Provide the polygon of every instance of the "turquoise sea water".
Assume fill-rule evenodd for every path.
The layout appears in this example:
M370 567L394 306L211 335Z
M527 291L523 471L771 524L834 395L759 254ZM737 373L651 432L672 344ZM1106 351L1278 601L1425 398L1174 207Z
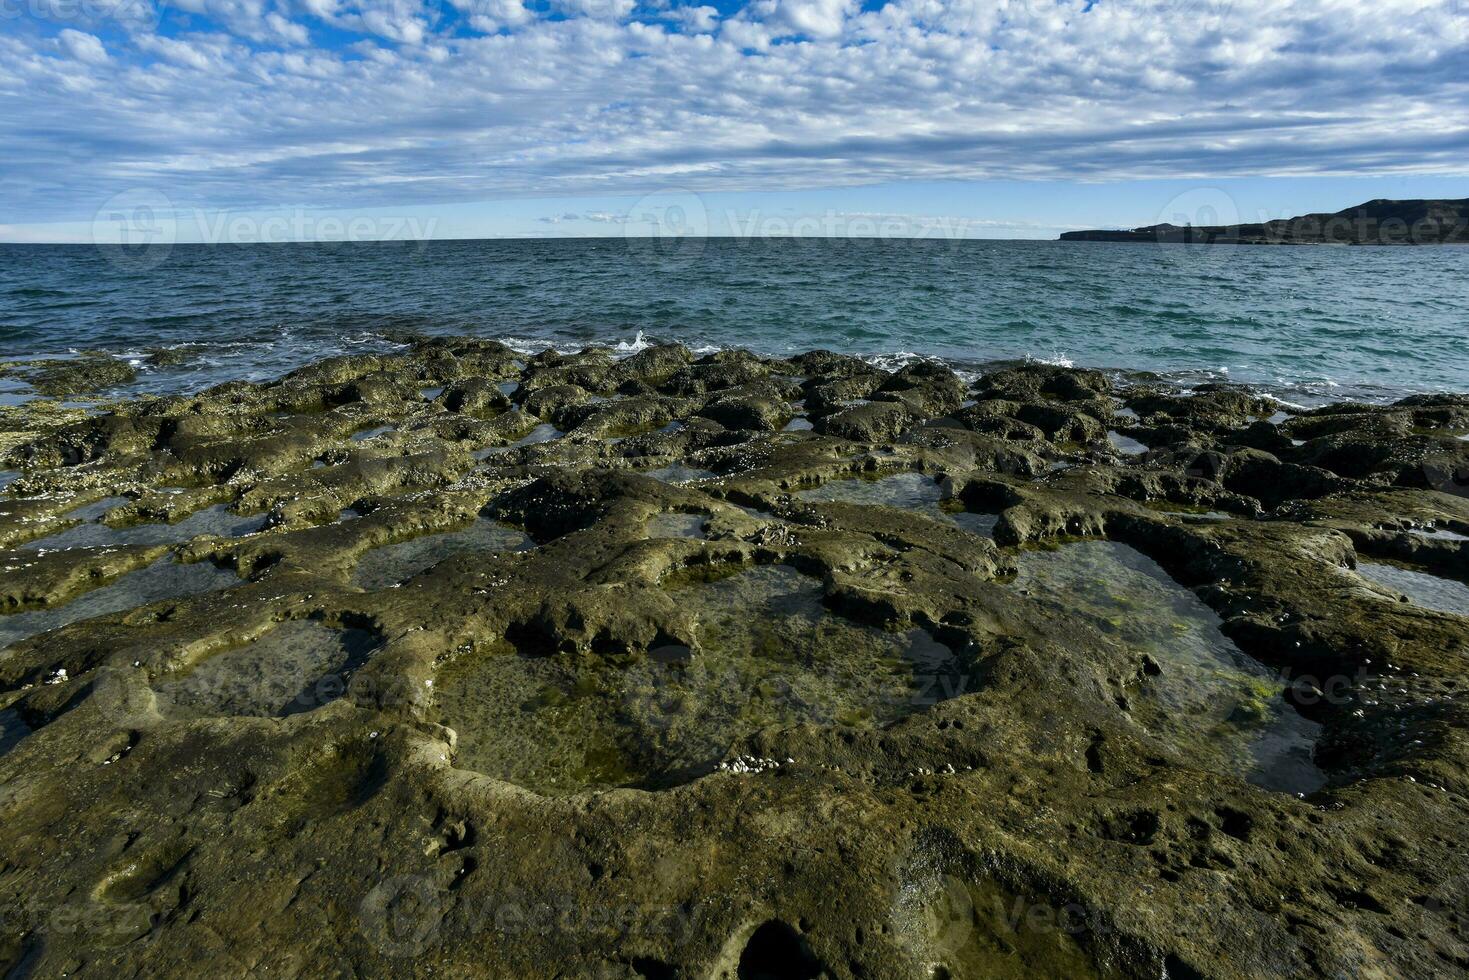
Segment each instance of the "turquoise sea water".
M1469 389L1469 248L1341 248L1141 246L1058 242L688 239L668 241L576 240L184 246L136 251L85 246L0 246L0 358L100 349L138 361L143 374L123 391L193 390L230 378L266 379L327 354L391 349L397 332L468 333L505 340L526 350L602 343L628 349L640 342L678 340L700 350L739 345L774 355L822 347L891 361L914 355L943 357L964 368L1024 358L1157 373L1186 384L1219 378L1251 383L1294 403L1347 399L1388 400L1409 392ZM175 352L180 363L152 367L145 356L162 347Z

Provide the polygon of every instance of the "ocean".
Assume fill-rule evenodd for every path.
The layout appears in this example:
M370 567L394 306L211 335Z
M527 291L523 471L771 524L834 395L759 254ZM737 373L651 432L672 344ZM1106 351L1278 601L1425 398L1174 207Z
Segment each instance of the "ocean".
M1125 379L1146 372L1185 387L1216 380L1240 381L1297 406L1349 399L1381 402L1418 392L1469 389L1469 248L1379 248L1168 246L1022 241L769 239L545 240L177 246L136 251L113 247L0 245L0 357L12 359L100 349L139 364L139 379L109 395L192 391L229 379L268 379L326 355L393 349L406 333L469 334L499 339L525 351L602 344L627 352L655 342L680 341L699 351L739 346L774 356L823 347L893 364L918 356L943 358L965 372L1025 359L1116 370ZM4 400L25 400L25 389L9 381Z

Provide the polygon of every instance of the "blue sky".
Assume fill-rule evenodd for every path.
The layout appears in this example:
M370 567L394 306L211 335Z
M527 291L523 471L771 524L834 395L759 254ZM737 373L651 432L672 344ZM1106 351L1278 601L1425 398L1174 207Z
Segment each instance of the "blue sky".
M1051 237L1068 228L1126 226L1164 220L1252 220L1341 207L1375 197L1469 196L1469 0L760 0L708 3L644 0L0 0L0 240L21 241L271 241L293 239L672 234Z

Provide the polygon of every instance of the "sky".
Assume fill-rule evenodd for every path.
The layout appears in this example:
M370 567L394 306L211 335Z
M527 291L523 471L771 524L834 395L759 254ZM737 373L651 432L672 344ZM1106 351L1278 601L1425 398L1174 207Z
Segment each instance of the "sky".
M1469 0L719 0L0 0L0 242L247 241L676 234L1050 238L1069 228L1248 221L1345 207L1374 197L1469 197Z

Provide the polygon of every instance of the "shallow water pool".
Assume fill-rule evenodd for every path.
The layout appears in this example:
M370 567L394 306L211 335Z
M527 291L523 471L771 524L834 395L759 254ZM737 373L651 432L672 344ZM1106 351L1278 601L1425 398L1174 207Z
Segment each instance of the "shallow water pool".
M677 462L667 466L651 470L645 471L643 475L668 483L681 484L716 478L720 475L711 470L689 466L681 462Z
M360 442L372 440L390 433L397 431L396 426L390 425L384 425L363 430L352 434L349 438L351 442Z
M266 526L267 514L244 516L231 513L224 504L203 508L173 524L144 524L121 528L114 528L97 521L81 524L61 532L19 545L24 550L62 550L74 548L125 545L152 545L180 543L205 534L226 537L239 537L258 532Z
M467 527L452 531L428 534L372 549L360 557L351 576L352 584L368 590L382 589L398 584L454 555L470 553L512 552L526 550L534 545L525 533L488 518L480 517Z
M1359 562L1357 569L1359 574L1382 586L1405 596L1415 605L1441 612L1469 616L1469 585L1423 572L1381 563Z
M456 763L549 794L619 786L663 787L708 774L735 742L764 728L802 723L879 727L969 689L955 654L920 631L888 633L843 619L824 609L820 582L785 566L753 568L713 582L688 582L669 591L694 624L690 647L670 637L624 662L593 666L557 656L526 657L506 647L459 656L442 670L434 685L442 722L459 733Z
M1414 528L1408 532L1416 536L1430 539L1460 542L1469 542L1469 536L1446 529L1436 529Z
M336 630L311 621L295 621L276 626L252 643L213 655L187 673L155 683L159 709L166 717L181 718L243 716L282 717L311 710L343 695L352 673L366 661L377 644L374 635L364 630Z
M1178 585L1154 561L1127 545L1105 541L1086 541L1048 550L1027 550L1018 555L1019 573L1013 584L1033 597L1058 604L1091 621L1094 626L1153 658L1162 671L1144 680L1132 704L1132 716L1199 766L1240 776L1264 788L1309 794L1324 785L1325 777L1311 758L1321 727L1303 717L1283 699L1284 681L1242 651L1220 631L1220 618L1190 591Z
M31 728L14 709L0 710L0 758L10 751L31 733Z
M680 538L706 540L705 528L708 518L703 514L661 513L651 516L646 525L647 534L651 538Z
M1135 439L1113 430L1108 430L1107 435L1108 441L1112 448L1125 455L1141 455L1147 453L1150 447Z
M873 479L861 478L830 480L818 487L798 492L797 497L808 502L836 502L882 506L916 511L927 517L958 526L981 536L992 536L999 515L967 512L961 509L954 509L941 486L931 478L918 472L903 472Z
M240 579L233 571L219 568L206 561L186 564L164 559L142 569L121 576L109 584L81 595L59 606L0 616L0 648L32 636L92 617L119 612L164 599L183 597L226 588L239 583Z
M477 460L482 461L490 457L507 453L512 450L555 440L561 438L565 433L550 423L540 423L527 434L507 445L487 447L474 451L471 455Z

